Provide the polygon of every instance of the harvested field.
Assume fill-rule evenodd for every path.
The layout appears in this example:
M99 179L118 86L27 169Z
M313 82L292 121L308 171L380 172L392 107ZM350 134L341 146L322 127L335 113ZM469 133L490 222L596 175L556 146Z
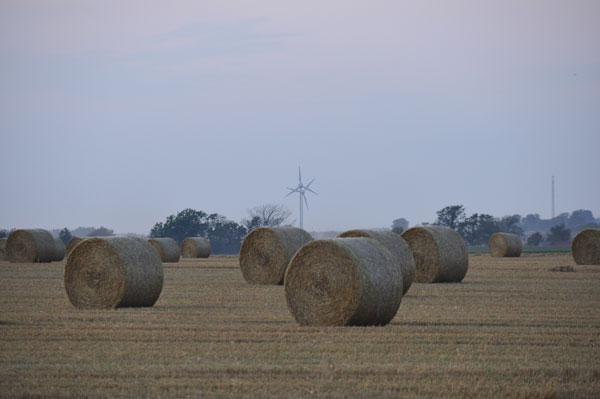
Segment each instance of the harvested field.
M471 254L468 272L462 283L413 284L391 323L384 327L300 327L287 309L283 286L248 285L241 276L237 257L213 256L207 259L188 259L164 265L164 290L153 308L109 310L76 310L69 303L63 283L64 262L45 264L16 264L0 261L0 398L70 397L269 397L278 398L341 397L482 398L593 398L600 390L600 266L576 266L570 254L524 254L519 258L492 258L486 254ZM561 273L550 269L571 265L575 272Z

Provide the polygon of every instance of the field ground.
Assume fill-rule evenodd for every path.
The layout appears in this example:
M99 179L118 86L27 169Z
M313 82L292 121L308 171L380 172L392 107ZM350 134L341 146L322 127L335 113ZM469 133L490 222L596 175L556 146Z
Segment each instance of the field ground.
M572 247L568 246L532 246L524 245L522 253L570 253ZM488 253L488 245L478 245L474 246L467 246L468 253Z
M40 264L12 264L0 261L0 397L14 398L153 397L238 397L309 398L313 397L516 398L597 398L600 394L600 266L575 266L569 254L528 254L516 259L494 259L485 254L471 254L469 272L462 284L414 284L403 300L399 312L390 325L383 327L325 328L298 327L287 309L282 286L249 286L243 280L235 257L216 256L203 260L186 260L165 266L165 285L160 299L153 308L89 311L75 310L68 301L63 284L64 263ZM574 266L574 272L552 271L561 266Z

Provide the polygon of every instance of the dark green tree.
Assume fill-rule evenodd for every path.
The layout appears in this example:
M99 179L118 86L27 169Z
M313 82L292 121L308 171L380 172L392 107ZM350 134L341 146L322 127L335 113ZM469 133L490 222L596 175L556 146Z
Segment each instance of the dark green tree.
M208 214L202 211L198 211L188 208L179 212L175 215L169 215L164 223L159 222L154 225L150 232L150 236L155 238L162 237L169 237L174 239L179 245L187 237L207 237L207 232L209 224Z
M479 217L479 225L477 237L477 245L482 245L488 243L492 235L500 231L499 224L497 220L492 216L488 214L480 214Z
M577 210L573 211L568 220L567 227L573 227L596 222L592 212L588 210Z
M447 206L441 210L437 211L437 219L434 224L451 228L456 230L461 222L463 222L465 218L465 213L463 205L453 205L451 206Z
M210 221L207 235L211 245L211 252L218 254L235 254L239 253L242 241L248 231L246 228L233 221L228 220L224 217L216 214L209 216Z
M479 223L479 216L476 212L469 217L465 218L459 225L457 230L459 234L460 234L467 244L471 245L475 245L476 238L478 233Z
M72 237L72 235L69 229L65 227L59 232L59 237L63 242L66 245Z
M566 226L568 222L570 216L568 212L564 212L551 219L552 225L553 226L560 225L558 224L563 224Z
M560 224L552 227L546 237L546 241L553 242L565 242L570 240L571 236L571 231L566 228L564 224Z
M543 237L541 233L539 232L535 232L528 237L527 241L527 245L534 246L538 246L543 239Z
M524 233L522 228L518 225L521 219L520 215L514 215L512 216L506 216L502 218L498 224L499 231L507 233L515 234L521 237Z
M487 244L492 235L500 230L498 221L492 216L488 214L479 214L475 213L461 222L457 229L468 245L483 245Z
M542 220L539 214L529 214L522 218L521 221L520 226L526 231L532 231L530 230L540 229L542 226Z
M238 253L243 239L247 233L247 228L227 219L223 216L218 214L209 214L189 208L179 212L175 215L171 215L167 217L165 222L159 222L154 225L150 232L150 237L168 237L172 238L180 244L187 237L204 237L209 239L211 246L211 252L214 254L233 254Z

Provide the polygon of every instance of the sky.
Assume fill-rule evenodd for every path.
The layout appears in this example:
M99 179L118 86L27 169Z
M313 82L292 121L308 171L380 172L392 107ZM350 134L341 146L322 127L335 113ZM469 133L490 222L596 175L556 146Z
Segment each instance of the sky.
M314 178L303 225L310 231L389 227L394 219L404 217L412 224L435 221L436 211L448 205L463 204L467 213L487 213L497 216L536 213L547 219L551 212L551 175L556 179L556 214L587 208L600 218L600 2L576 0L333 1L91 1L3 0L0 4L0 228L106 226L120 233L147 233L154 224L187 207L223 215L240 223L250 208L267 203L284 203L298 222L298 197L284 197L297 182L300 165L305 183Z

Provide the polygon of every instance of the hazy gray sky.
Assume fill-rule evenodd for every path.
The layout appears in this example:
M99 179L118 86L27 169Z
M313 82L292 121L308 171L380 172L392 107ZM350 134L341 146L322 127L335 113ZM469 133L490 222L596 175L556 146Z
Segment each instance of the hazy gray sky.
M270 202L286 203L297 217L297 197L282 198L297 181L297 165L320 196L309 196L310 209L304 215L308 231L389 226L394 218L405 217L413 224L434 220L436 211L449 204L464 204L468 213L483 212L496 215L537 213L550 217L550 179L556 175L556 213L588 208L600 217L600 0L528 1L271 1L4 1L0 2L0 227L108 226L118 232L148 232L154 223L186 207L219 213L239 222L250 207Z

